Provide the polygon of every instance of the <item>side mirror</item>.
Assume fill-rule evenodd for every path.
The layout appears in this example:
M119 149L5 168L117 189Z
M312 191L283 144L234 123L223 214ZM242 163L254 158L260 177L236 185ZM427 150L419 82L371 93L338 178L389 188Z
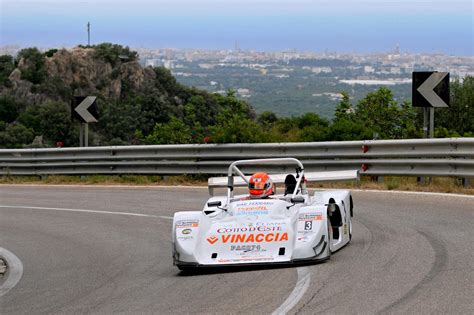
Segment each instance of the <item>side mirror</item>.
M305 201L304 197L302 196L296 196L293 198L291 198L291 202L295 204L298 203L304 203Z
M208 202L207 205L209 207L218 207L222 205L222 202L220 201L211 201L213 202Z

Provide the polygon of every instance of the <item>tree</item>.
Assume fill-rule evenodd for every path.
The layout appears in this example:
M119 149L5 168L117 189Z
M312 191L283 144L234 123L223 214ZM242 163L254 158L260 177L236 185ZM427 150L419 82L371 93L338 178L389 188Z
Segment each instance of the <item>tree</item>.
M43 135L46 141L53 143L60 141L64 141L67 145L70 138L72 130L71 114L67 105L62 102L48 102L40 105L38 108L39 130L35 130L36 133Z
M392 139L403 138L407 136L406 129L408 127L412 128L415 117L415 112L407 102L400 107L394 99L392 92L388 88L382 87L378 90L370 93L364 98L358 102L353 118L357 125L362 123L369 129L379 136L377 138L386 139Z
M219 116L217 124L209 127L211 134L211 141L217 143L246 143L271 142L271 135L267 132L258 124L253 120L240 113L234 113L229 109L225 109Z
M336 121L340 119L346 118L350 115L353 114L354 110L350 101L349 95L347 92L343 92L341 93L343 97L336 107L335 114L335 119Z
M445 128L452 133L455 132L459 135L462 135L474 132L474 76L466 76L462 82L458 80L450 83L450 108L444 108L436 109L435 122L435 126L441 128Z
M121 101L108 102L106 101L101 102L100 111L100 117L97 128L101 133L106 143L109 143L112 139L116 143L130 143L134 136L135 131L142 128L142 117L141 119L142 112L140 104L132 100L125 100Z
M20 123L14 123L7 126L4 131L0 131L0 148L20 148L23 146L32 142L34 138L33 130L30 129Z
M103 43L93 46L88 46L94 48L94 58L101 59L109 63L114 67L122 61L120 60L131 61L136 61L138 58L138 52L130 50L128 46L124 47L120 45L109 43Z
M22 74L21 75L22 79L30 81L34 84L38 84L42 83L45 79L47 74L44 67L45 63L45 56L35 47L33 48L27 48L20 51L17 56L18 60L23 60L24 65L21 69Z
M157 123L154 128L152 133L145 138L145 142L148 144L185 144L190 143L192 139L191 135L191 131L189 127L180 120L175 117L171 117L170 121L166 123Z
M273 124L278 121L278 118L275 113L269 111L265 111L259 115L257 121L261 124L265 125L269 125Z
M72 128L71 116L69 108L64 102L46 102L36 106L30 106L18 116L18 122L25 126L37 136L43 136L45 143L49 145L53 145L58 141L64 141L66 145L76 142L72 138Z
M14 60L12 56L8 55L1 55L0 58L0 85L4 85L8 86L9 82L9 76L14 69Z
M365 124L361 121L356 120L347 118L341 118L333 122L329 128L327 136L327 139L333 141L346 141L361 140L372 139L373 135L375 131L371 129Z
M155 67L153 69L155 73L156 77L155 81L156 87L158 87L161 91L166 93L171 96L171 95L175 95L181 98L187 98L188 94L186 88L177 82L175 78L167 68L161 67Z
M12 98L8 97L0 97L0 121L3 121L9 123L13 122L17 117L19 113L18 112L19 106L17 102Z

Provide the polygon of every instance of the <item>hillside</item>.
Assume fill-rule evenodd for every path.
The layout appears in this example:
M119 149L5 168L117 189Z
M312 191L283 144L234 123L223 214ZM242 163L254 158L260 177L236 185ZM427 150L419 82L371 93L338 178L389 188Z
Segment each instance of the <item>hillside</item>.
M256 115L250 104L237 98L236 91L228 90L226 97L179 84L168 70L161 67L143 68L138 62L138 54L127 47L105 43L100 45L42 52L35 48L22 49L16 57L6 55L0 56L0 148L39 147L51 147L61 144L67 146L78 146L79 123L71 120L71 101L74 96L98 96L99 123L90 124L89 145L209 143L228 143L308 141L332 141L345 140L418 138L422 136L422 111L418 108L412 108L408 100L400 103L394 98L393 91L385 87L372 91L353 104L347 93L342 92L342 99L338 102L332 121L310 112L294 117L280 117L269 111ZM451 82L451 107L436 109L435 137L474 137L474 77L467 76L464 80ZM288 107L297 105L298 100L288 100Z
M125 47L109 44L102 44L97 46L79 47L69 50L52 50L42 53L35 48L23 49L14 60L12 56L0 56L0 123L0 133L1 146L6 147L28 145L36 138L35 146L52 145L61 140L67 145L77 145L77 124L70 121L70 103L73 96L82 96L93 95L98 97L100 116L99 123L92 126L91 143L95 145L104 144L127 144L139 141L138 136L151 133L157 123L167 123L173 118L181 121L185 120L185 116L194 116L194 123L205 127L216 123L217 115L226 108L232 108L241 112L247 117L254 117L253 111L249 105L232 97L214 95L178 84L172 75L164 68L143 68L138 62L138 55Z

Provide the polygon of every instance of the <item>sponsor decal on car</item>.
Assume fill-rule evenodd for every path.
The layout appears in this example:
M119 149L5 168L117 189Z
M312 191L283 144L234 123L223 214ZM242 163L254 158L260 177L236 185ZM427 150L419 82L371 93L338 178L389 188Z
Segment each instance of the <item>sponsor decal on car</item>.
M250 210L246 211L240 210L234 215L239 216L253 216L264 215L268 215L268 210Z
M229 243L251 243L274 242L279 242L288 241L288 232L282 233L269 233L265 234L261 233L255 234L246 234L244 233L223 235L219 238L215 236L207 237L207 241L212 245L220 239L224 244Z
M300 214L298 218L299 221L321 221L323 217L322 214L323 213L303 213L305 214Z
M179 236L176 238L180 241L186 241L193 240L194 238L193 236L189 235L185 236Z
M253 252L258 251L256 252L261 252L266 251L261 245L231 245L230 250L233 251Z
M268 201L256 200L254 201L248 201L240 202L235 205L236 212L235 215L237 216L260 215L268 215L269 210L269 206L273 205L275 203L272 201Z
M302 236L298 236L297 239L299 241L304 242L308 242L311 238L307 235L300 235Z
M186 234L191 234L192 230L193 229L187 228L185 229L184 229L180 232L183 234L188 235Z
M344 224L344 234L347 234L348 230L348 228L347 224Z
M176 222L176 228L194 228L198 227L199 223L199 220L181 220Z
M288 232L282 233L271 233L265 234L261 233L257 234L237 234L221 235L221 239L223 243L251 243L258 242L256 243L265 242L277 242L288 241Z
M218 241L218 237L214 236L210 236L205 239L212 245L214 244Z
M254 200L250 201L242 202L236 204L236 208L238 209L242 207L254 207L261 206L266 207L274 204L274 201L268 200Z
M269 226L259 225L261 226L237 227L222 227L217 229L217 233L222 234L228 233L243 232L263 232L276 231L280 231L282 230L281 226Z

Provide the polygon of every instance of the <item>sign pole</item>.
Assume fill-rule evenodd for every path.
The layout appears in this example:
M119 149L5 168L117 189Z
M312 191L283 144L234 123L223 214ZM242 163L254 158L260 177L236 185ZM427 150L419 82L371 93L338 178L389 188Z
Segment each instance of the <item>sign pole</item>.
M79 137L80 147L83 147L84 145L84 141L83 143L84 137L84 123L81 123L80 126L80 133Z
M89 132L88 123L85 123L84 126L85 131L84 136L84 143L85 145L83 146L88 147L88 136Z
M450 94L449 91L449 72L425 71L420 72L412 72L412 103L414 107L423 107L423 138L434 138L434 109L436 108L449 107ZM431 177L418 177L418 182L421 184L431 183L432 179Z
M92 96L83 97L81 96L75 96L71 103L71 119L76 119L80 121L80 133L79 137L80 147L88 147L89 133L89 128L88 123L98 122L97 117L98 116L97 109L96 98L98 97Z
M429 107L429 138L434 138L434 112L435 108L431 107L430 109Z
M423 133L423 137L426 138L434 138L434 108L432 107L424 107L423 110L424 116Z
M434 138L434 112L435 108L433 107L429 107L431 108L427 108L429 113L429 131L428 136L430 139ZM431 177L427 177L426 180L427 183L430 184L432 183L433 178Z
M429 134L429 108L425 107L423 107L423 138L428 138ZM425 185L427 181L427 178L420 176L422 177L417 177L417 180L418 184Z

